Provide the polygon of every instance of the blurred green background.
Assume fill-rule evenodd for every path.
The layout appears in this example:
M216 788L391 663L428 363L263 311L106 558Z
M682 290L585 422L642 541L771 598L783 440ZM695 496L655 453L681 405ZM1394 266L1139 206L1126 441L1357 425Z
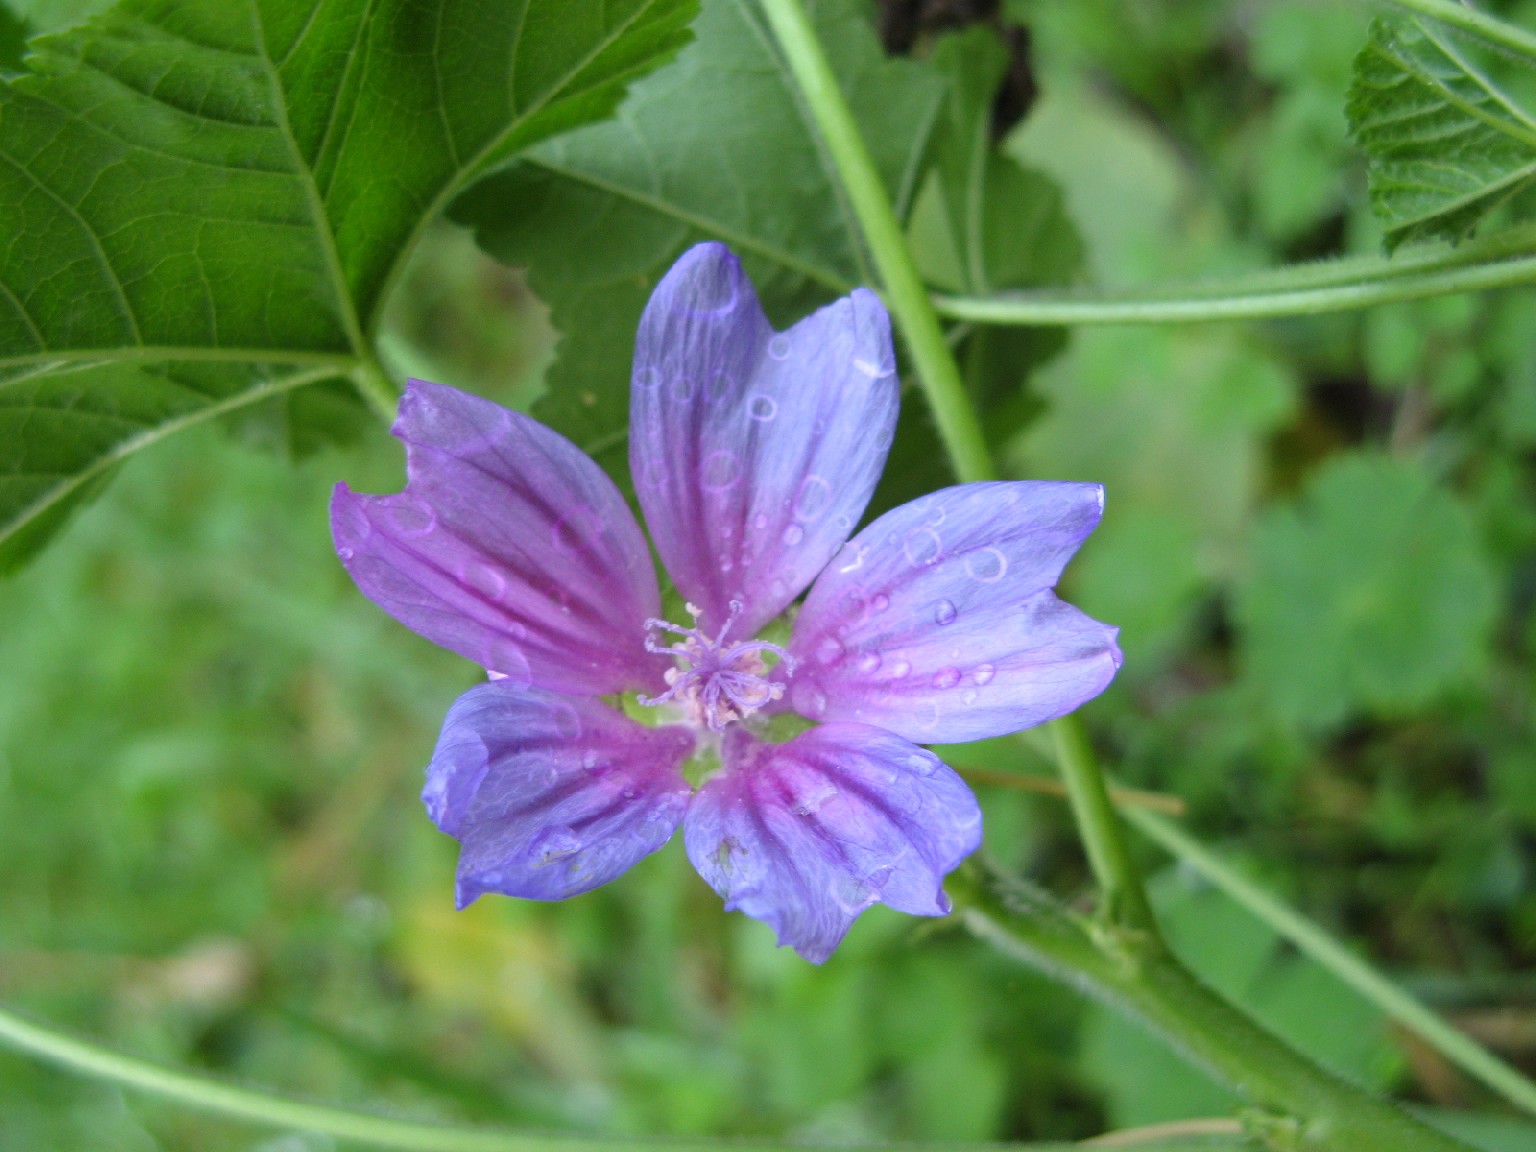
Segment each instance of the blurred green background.
M345 446L295 443L283 408L172 439L134 461L38 562L0 587L0 998L125 1050L317 1097L424 1117L628 1133L769 1134L828 1141L1078 1138L1115 1127L1229 1112L1233 1098L1136 1029L945 927L872 910L823 969L774 949L768 928L722 911L675 844L607 889L556 907L489 899L460 914L450 905L455 845L426 821L415 794L444 710L480 673L406 631L358 596L331 554L325 507L334 482L387 492L403 480L396 446L359 412ZM1536 292L1506 292L1305 321L1079 332L1018 391L1025 426L1001 447L1014 475L1105 482L1109 513L1068 576L1071 598L1121 628L1128 662L1112 690L1085 710L1106 758L1125 781L1184 797L1190 825L1507 1058L1536 1073L1536 682ZM1376 250L1361 161L1345 138L1344 95L1369 12L1333 3L1155 0L1010 0L1000 15L1027 23L1031 107L1005 149L1058 181L1085 245L1088 278L1109 285ZM1143 845L1170 936L1196 969L1327 1065L1430 1107L1479 1111L1474 1133L1492 1149L1534 1146L1489 1096L1221 896ZM421 248L389 323L392 366L527 407L559 338L524 282L445 225ZM261 1132L81 1081L0 1050L0 1149L325 1149L329 1141ZM1061 804L982 787L989 852L1060 892L1086 895L1088 877ZM17 60L22 36L88 12L83 0L11 0L0 11L0 65ZM1008 739L954 750L957 765L1048 773L1028 744ZM1501 6L1529 26L1536 5Z

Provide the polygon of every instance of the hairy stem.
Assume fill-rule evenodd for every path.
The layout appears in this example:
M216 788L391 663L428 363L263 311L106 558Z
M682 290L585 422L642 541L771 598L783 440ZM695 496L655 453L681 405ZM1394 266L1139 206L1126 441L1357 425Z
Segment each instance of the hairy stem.
M1161 324L1316 315L1457 293L1536 284L1536 229L1522 225L1452 249L1435 246L1386 258L1344 258L1244 275L1099 293L1030 291L978 296L935 296L932 303L941 314L956 320L1009 326Z
M968 924L991 942L1119 1002L1259 1105L1279 1112L1260 1133L1273 1144L1332 1152L1466 1152L1466 1146L1414 1120L1395 1106L1330 1075L1269 1033L1194 978L1164 946L1097 764L1075 720L1056 721L1057 749L1082 838L1105 893L1107 915L1085 928L1038 900L1021 912L1021 897L1001 892L997 881L974 883L961 895ZM900 227L800 0L761 0L792 73L828 147L886 285L888 302L912 353L957 473L965 481L996 475L960 373L907 250Z
M887 192L800 0L762 0L762 7L838 171L880 275L890 308L896 315L941 438L959 479L966 481L993 479L997 474L975 412L966 395L961 376L908 249Z
M1414 1119L1395 1105L1329 1073L1233 1007L1182 966L1154 936L1076 920L1042 894L975 862L958 872L949 887L964 922L979 937L1022 962L1070 980L1148 1024L1175 1043L1184 1054L1264 1111L1249 1126L1276 1148L1336 1152L1470 1152L1464 1144Z
M1485 1049L1386 978L1337 939L1246 876L1172 822L1154 812L1125 810L1127 819L1176 858L1195 867L1225 893L1392 1018L1407 1027L1459 1067L1524 1110L1536 1114L1536 1085L1513 1067Z

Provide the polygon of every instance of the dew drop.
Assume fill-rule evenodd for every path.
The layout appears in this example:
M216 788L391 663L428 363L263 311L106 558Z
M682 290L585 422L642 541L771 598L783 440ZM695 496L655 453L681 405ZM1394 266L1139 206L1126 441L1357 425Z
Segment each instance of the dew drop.
M838 531L842 533L848 532L852 526L852 521L848 516L840 514L835 517L833 522Z
M845 650L842 644L834 637L826 636L818 643L814 653L818 662L824 665L829 665L835 663L845 655Z
M794 813L801 816L809 816L817 812L830 800L838 795L837 789L828 783L823 783L821 787L801 795L793 806Z
M669 390L673 399L678 402L684 403L692 399L695 387L695 382L691 377L682 376L674 378Z
M887 864L875 868L865 876L864 882L877 891L883 889L895 873L895 865Z
M530 845L528 853L535 867L545 866L571 856L580 850L582 843L571 828L564 826L554 826L544 830L535 837Z
M395 530L405 536L420 536L432 530L436 525L436 514L432 509L414 501L402 499L388 505L388 516Z
M922 528L912 533L903 544L903 551L909 562L915 567L923 567L935 563L940 557L942 549L942 542L938 534L931 528Z
M705 394L706 398L712 401L721 399L731 390L732 382L730 376L723 372L717 372L707 381Z
M339 548L337 553L339 558L343 561L348 561L352 559L354 555L354 550L350 548Z
M973 671L973 677L976 684L980 686L984 686L992 681L996 673L995 667L987 662L977 666Z
M647 366L636 370L633 376L633 386L643 390L653 390L659 385L661 378L659 371L655 367Z
M872 614L877 614L882 613L888 609L890 605L890 598L886 595L882 593L874 596L870 602L870 609Z
M771 421L776 417L778 407L776 401L771 397L762 394L758 394L753 396L748 405L748 414L754 421L765 422Z
M717 450L706 457L700 466L700 483L707 490L718 491L730 488L740 479L740 460L734 453L727 450Z
M827 705L827 698L825 694L815 687L801 684L797 686L794 696L794 701L797 710L809 718L815 719L821 717L825 712Z
M557 782L559 778L559 774L557 766L552 762L546 762L542 771L542 778L546 787L553 787Z
M1007 571L1008 565L1006 556L996 548L988 547L966 556L965 567L968 574L979 583L990 584L1001 580Z
M967 706L973 705L976 701L979 695L976 689L972 688L966 691L963 696L963 703Z
M596 768L599 762L599 757L596 751L588 750L582 755L582 765L584 769L590 771Z
M935 772L939 763L936 756L920 754L913 754L907 758L906 763L916 774L922 777L931 777Z
M941 626L946 626L951 624L957 619L958 613L956 606L950 601L946 599L938 602L935 608L935 622Z
M778 361L784 361L790 356L791 348L790 338L785 334L776 334L768 343L767 351L771 358Z
M754 515L752 522L753 528L759 532L765 530L769 525L770 521L768 516L764 513L760 512Z
M570 741L579 737L582 731L582 723L574 708L562 703L556 703L551 709L551 720L555 732L561 740Z
M464 572L463 579L470 588L489 600L498 600L505 591L506 581L502 574L489 566L481 564L471 564Z
M869 675L877 671L881 663L881 657L879 653L874 651L866 651L859 656L856 663L856 667L861 674Z
M791 524L784 529L781 538L784 544L790 546L798 545L804 538L805 534L804 530L799 524Z
M934 687L940 689L949 689L958 684L961 678L959 670L953 667L945 667L936 672L933 678Z
M881 379L892 374L893 368L870 362L861 358L856 358L853 363L855 368L862 374L871 379Z
M891 678L894 680L900 680L905 678L911 671L911 665L909 661L905 659L898 659L892 663L890 668Z
M814 474L808 476L801 482L794 505L794 514L796 518L805 521L814 521L824 515L830 505L832 497L832 487L825 478Z

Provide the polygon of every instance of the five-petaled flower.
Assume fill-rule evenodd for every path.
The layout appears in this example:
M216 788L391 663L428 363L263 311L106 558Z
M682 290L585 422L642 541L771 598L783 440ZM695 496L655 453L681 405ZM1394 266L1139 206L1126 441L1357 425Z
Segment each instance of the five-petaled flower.
M1105 689L1120 663L1115 631L1054 597L1060 571L1101 517L1102 488L1084 483L982 482L939 490L887 513L849 539L873 492L894 434L899 395L887 314L875 294L861 289L775 334L737 260L722 245L702 244L684 255L656 288L639 326L632 384L629 464L653 545L693 619L666 622L646 539L616 486L570 442L532 419L448 387L412 381L393 432L406 444L409 481L401 494L368 497L338 485L331 512L337 552L362 591L406 626L485 667L491 676L452 705L428 769L423 798L436 825L462 842L456 893L461 908L488 891L550 901L607 883L665 843L682 824L688 858L730 907L767 922L807 960L826 960L863 909L878 901L919 916L948 912L942 879L979 845L981 812L964 782L920 743L964 742L1014 732L1068 712ZM696 751L710 752L719 768L695 790L681 771ZM771 718L790 712L813 724L781 743L769 739ZM660 723L640 723L607 698L632 692ZM795 613L783 645L755 637L786 610Z

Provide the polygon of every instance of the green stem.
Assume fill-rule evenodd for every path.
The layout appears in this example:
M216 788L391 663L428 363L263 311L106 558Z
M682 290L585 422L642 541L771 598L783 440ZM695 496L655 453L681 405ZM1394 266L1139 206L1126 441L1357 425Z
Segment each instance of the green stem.
M139 1090L211 1113L266 1126L326 1134L336 1139L409 1152L785 1152L785 1142L766 1140L668 1140L594 1137L487 1129L414 1121L301 1100L143 1061L54 1031L0 1008L0 1042L65 1069ZM1007 1145L932 1145L932 1152L1005 1152ZM1012 1146L1019 1152L1072 1152L1075 1145ZM850 1145L837 1152L882 1152L884 1145Z
M386 428L392 427L397 415L400 393L376 358L369 357L359 361L351 376L354 386Z
M965 392L962 379L908 248L887 192L800 0L762 0L762 7L827 146L879 272L889 306L897 318L940 435L960 481L990 480L997 476L975 412Z
M1025 326L1183 323L1311 315L1359 309L1446 294L1521 286L1536 282L1536 230L1521 226L1454 249L1404 254L1390 259L1348 258L1248 275L1103 293L1020 292L985 296L936 296L933 307L948 318L988 324Z
M1386 0L1392 5L1469 32L1489 43L1510 50L1536 62L1536 34L1485 14L1469 6L1449 0Z
M1395 1020L1412 1030L1448 1059L1519 1107L1536 1115L1536 1086L1516 1069L1492 1054L1391 982L1326 931L1252 881L1170 821L1153 812L1123 809L1125 818L1181 861L1191 864L1228 895Z
M1055 745L1056 755L1090 864L1102 894L1101 914L1110 922L1156 935L1156 922L1139 873L1133 861L1103 775L1096 762L1085 731L1075 713L1058 719L1049 725Z
M1398 1107L1327 1072L1237 1010L1186 970L1154 937L1077 922L1046 897L976 863L958 872L949 889L965 923L974 933L1016 959L1073 981L1172 1038L1185 1054L1267 1113L1250 1125L1275 1147L1336 1152L1470 1152L1466 1145L1414 1119Z

